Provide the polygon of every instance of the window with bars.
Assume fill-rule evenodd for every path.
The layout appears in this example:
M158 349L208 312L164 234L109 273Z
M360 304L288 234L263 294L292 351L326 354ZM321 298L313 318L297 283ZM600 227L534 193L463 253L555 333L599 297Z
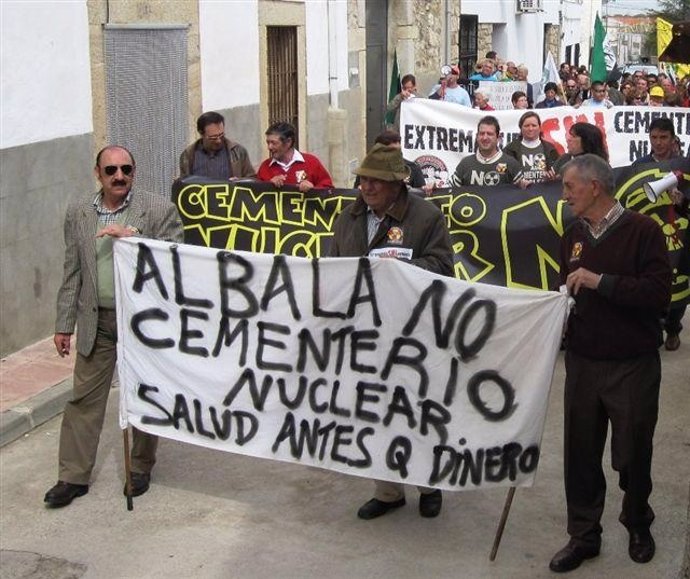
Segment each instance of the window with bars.
M275 122L290 122L298 132L298 70L297 47L297 27L291 26L267 26L268 104L268 115L269 125ZM299 139L296 133L295 147L298 146Z
M463 76L471 76L474 72L474 67L477 61L478 41L478 16L474 15L461 15L460 20L459 41L459 58L458 62L462 70Z

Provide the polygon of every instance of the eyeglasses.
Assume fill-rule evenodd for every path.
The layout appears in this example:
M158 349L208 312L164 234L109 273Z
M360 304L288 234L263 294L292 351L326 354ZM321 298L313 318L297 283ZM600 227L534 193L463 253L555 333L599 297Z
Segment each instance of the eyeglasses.
M218 135L209 135L205 137L207 139L213 141L219 141L223 140L225 136L224 133L222 133Z
M133 165L129 164L122 165L109 165L104 167L103 169L106 175L111 176L115 175L118 169L121 170L124 175L130 175L134 169Z

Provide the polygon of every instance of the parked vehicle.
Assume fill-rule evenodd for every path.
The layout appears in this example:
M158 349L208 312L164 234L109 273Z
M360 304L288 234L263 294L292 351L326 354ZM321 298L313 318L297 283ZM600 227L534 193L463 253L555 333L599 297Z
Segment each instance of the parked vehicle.
M630 63L626 64L623 73L628 73L633 74L640 69L645 75L651 74L658 75L659 71L658 67L656 65L642 62L637 63Z

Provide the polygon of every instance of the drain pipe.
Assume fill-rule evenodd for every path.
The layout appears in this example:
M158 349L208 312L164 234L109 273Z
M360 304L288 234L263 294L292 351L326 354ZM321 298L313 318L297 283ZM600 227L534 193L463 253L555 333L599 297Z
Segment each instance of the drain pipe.
M452 12L450 2L452 0L445 0L445 16L444 20L445 28L445 46L444 48L445 52L443 64L449 64L453 60L451 57L451 37L450 28L451 18Z
M327 7L328 33L329 80L330 107L338 109L337 68L337 17L335 8L332 4L332 0L327 0Z
M347 121L347 112L339 108L338 89L338 35L337 6L333 0L328 0L327 6L329 77L328 139L329 169L335 185L341 187L346 187L350 178L346 166L347 137L346 133Z

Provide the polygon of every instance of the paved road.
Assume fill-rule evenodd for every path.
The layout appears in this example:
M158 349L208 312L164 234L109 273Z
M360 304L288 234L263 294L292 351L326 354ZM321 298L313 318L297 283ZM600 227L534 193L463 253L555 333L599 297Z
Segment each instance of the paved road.
M162 440L151 492L135 501L135 511L127 513L122 495L123 467L121 438L116 419L117 393L113 392L91 492L62 511L43 508L43 493L55 481L58 417L0 450L0 575L3 579L130 578L410 578L555 578L547 567L550 556L566 542L561 458L563 358L559 359L552 389L539 473L534 488L518 490L497 560L489 563L488 557L506 491L446 493L443 514L437 519L421 519L416 512L416 491L410 489L407 507L369 523L356 519L356 508L372 495L370 481L321 470L222 453ZM657 556L649 565L637 565L627 557L627 531L616 521L621 496L613 473L607 468L609 484L602 555L567 576L575 578L614 578L637 579L681 577L686 545L690 472L690 348L686 342L677 353L663 352L664 380L654 462Z

